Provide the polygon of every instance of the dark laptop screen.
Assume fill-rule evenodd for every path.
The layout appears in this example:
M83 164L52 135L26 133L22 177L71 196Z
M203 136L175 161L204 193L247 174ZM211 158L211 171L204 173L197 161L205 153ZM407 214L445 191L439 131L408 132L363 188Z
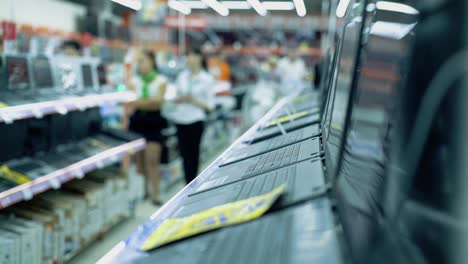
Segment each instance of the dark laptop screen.
M342 42L341 50L336 72L334 78L335 78L331 93L330 102L328 107L331 112L327 117L326 124L327 129L326 150L329 157L327 160L327 167L329 167L331 175L335 175L340 148L344 134L345 124L349 101L352 90L352 84L356 69L356 63L360 37L362 26L362 16L355 16L345 27Z
M50 64L48 58L44 57L37 57L32 59L31 63L33 76L34 76L35 86L38 88L46 88L53 87L53 78L51 69Z
M97 68L98 75L99 85L106 85L107 83L107 72L106 65L102 64L99 64Z
M12 90L26 89L30 88L29 77L28 63L27 58L23 57L16 57L10 56L6 58L7 78L7 84L9 89Z
M93 87L93 86L92 68L90 64L84 64L81 66L82 72L82 76L83 86L86 88Z

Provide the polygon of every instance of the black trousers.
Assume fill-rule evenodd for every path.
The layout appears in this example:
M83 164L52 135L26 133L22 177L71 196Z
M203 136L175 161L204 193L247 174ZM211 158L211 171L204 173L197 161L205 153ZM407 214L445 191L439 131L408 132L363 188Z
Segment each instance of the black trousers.
M187 183L191 182L198 174L200 151L201 139L204 128L204 123L201 121L195 123L187 125L177 125L177 134L179 150L183 160L184 175Z

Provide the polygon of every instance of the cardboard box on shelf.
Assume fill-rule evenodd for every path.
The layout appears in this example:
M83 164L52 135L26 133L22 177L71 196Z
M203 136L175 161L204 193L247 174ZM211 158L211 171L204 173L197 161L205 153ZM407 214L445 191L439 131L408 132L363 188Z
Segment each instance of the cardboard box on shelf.
M18 217L24 218L39 223L43 226L42 245L42 263L53 263L54 261L58 261L58 252L59 232L57 220L54 216L46 214L42 211L32 211L26 208L20 208L19 206L15 206L8 209L7 211L14 214Z
M32 243L33 250L31 250L32 258L29 260L31 264L40 264L42 260L42 242L43 228L41 224L33 221L15 217L16 216L10 215L0 215L0 223L6 223L17 226L17 227L22 229L26 233L31 237L30 243Z
M5 245L10 245L12 246L8 248L11 248L10 255L8 255L7 251L8 247L4 249L5 253L1 254L5 256L6 256L7 260L9 257L9 261L5 263L12 264L21 264L20 254L21 246L21 237L18 235L14 233L7 230L0 229L0 240L6 241Z
M80 180L69 183L64 186L64 189L72 193L85 197L87 204L87 221L85 226L81 230L81 236L84 240L85 244L95 237L103 229L104 215L103 211L104 205L104 188L102 184L94 182L87 180Z
M15 243L15 239L9 236L0 230L0 264L14 264L18 262L19 260L14 258L18 255L16 245Z
M66 261L70 258L72 254L79 250L80 246L79 231L79 223L80 211L83 215L86 208L84 200L81 207L78 203L78 205L72 200L68 197L58 192L49 192L37 197L34 201L35 203L48 208L52 209L56 211L63 211L64 215L63 224L62 228L64 237L64 244L62 248L63 259Z
M37 260L34 259L35 255L34 253L38 251L34 248L39 245L34 245L34 236L33 232L29 229L25 227L20 226L12 222L3 220L5 221L0 221L0 230L8 231L17 235L20 237L20 252L19 256L20 260L20 263L25 264L32 264L32 263L36 264Z

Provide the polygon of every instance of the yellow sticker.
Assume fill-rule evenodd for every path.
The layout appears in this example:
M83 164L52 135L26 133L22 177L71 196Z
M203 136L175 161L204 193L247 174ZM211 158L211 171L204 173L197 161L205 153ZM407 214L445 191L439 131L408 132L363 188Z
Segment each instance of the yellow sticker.
M305 116L309 114L309 112L305 111L301 111L303 112L300 112L289 115L282 116L271 121L267 124L267 127L273 126L278 124L279 123L283 123L285 122L294 120Z
M0 102L0 108L4 108L9 106L8 105L2 102Z
M2 178L6 180L14 183L18 185L20 185L31 181L32 180L28 177L22 174L11 170L5 165L1 167L0 168L0 178Z
M169 219L163 222L144 243L140 250L147 251L175 241L216 229L253 220L263 215L266 211L270 209L273 204L284 191L287 184L282 184L269 193L246 199L214 207L200 212L187 217Z

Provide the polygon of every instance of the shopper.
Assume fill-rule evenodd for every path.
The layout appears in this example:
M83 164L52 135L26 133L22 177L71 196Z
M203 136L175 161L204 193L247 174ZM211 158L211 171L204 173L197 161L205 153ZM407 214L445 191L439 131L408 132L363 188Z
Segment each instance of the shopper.
M62 51L64 55L74 57L80 57L82 54L82 46L78 41L72 40L66 40L62 45Z
M306 66L303 60L299 57L297 49L289 49L287 52L287 56L281 59L278 63L278 70L281 77L281 83L280 92L284 95L288 95L294 92L299 91L303 88L305 79L307 74Z
M207 118L207 112L211 111L214 107L214 101L215 95L213 87L215 82L213 76L207 72L207 63L206 58L199 49L192 49L187 56L187 69L179 74L176 85L177 95L173 109L170 112L171 120L177 125L177 134L180 152L183 159L184 174L187 183L191 182L198 174L200 150L200 145L205 122Z
M142 51L138 56L137 76L132 80L130 85L140 98L130 104L133 113L130 118L129 130L140 134L146 139L147 143L145 150L137 157L139 171L145 175L150 190L146 189L152 201L156 206L162 204L159 194L160 180L160 163L163 138L161 130L167 127L167 121L161 115L160 109L163 103L166 90L167 81L165 77L158 72L154 53L147 51Z

